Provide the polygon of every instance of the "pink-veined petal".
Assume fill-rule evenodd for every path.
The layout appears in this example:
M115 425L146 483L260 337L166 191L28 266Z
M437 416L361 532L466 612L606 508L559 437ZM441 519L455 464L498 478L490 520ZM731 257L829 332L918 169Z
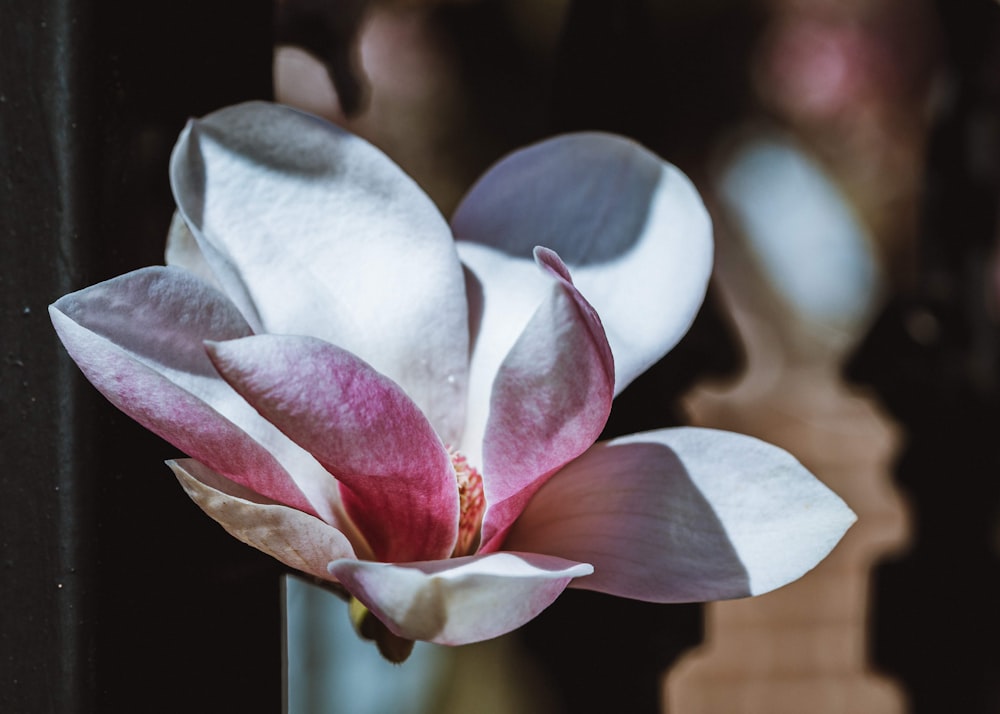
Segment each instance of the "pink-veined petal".
M712 231L709 216L694 186L680 171L632 141L608 134L586 133L560 136L515 152L491 168L468 193L451 220L462 258L486 298L482 304L474 303L473 323L482 325L480 336L507 342L476 356L484 365L472 364L474 383L477 369L489 378L536 306L540 288L530 262L531 250L539 245L555 250L570 268L576 285L600 314L615 358L617 393L669 351L690 326L702 302L712 267ZM515 295L515 300L499 303L494 295Z
M329 571L393 632L402 637L451 645L460 645L489 639L509 632L531 620L554 601L572 579L590 574L594 570L589 565L538 554L502 552L493 554L398 565L351 560L340 560L329 564Z
M428 421L400 387L349 352L313 337L263 335L208 345L209 354L219 371L262 415L310 453L339 480L344 508L367 540L377 560L406 561L447 557L455 546L458 523L458 489L450 458Z
M371 144L318 118L280 105L255 102L227 108L190 123L178 141L171 160L171 181L178 207L220 284L248 318L256 332L317 336L357 354L404 388L446 440L457 444L463 422L468 352L468 321L463 276L448 226L432 202L407 175Z
M260 494L310 513L318 512L334 523L332 505L337 501L331 478L328 490L312 489L312 503L273 455L287 439L263 421L217 374L203 349L203 339L232 339L250 334L250 328L234 306L220 293L183 270L172 268L145 268L62 297L50 307L50 317L67 350L93 385L122 411L181 450ZM301 451L288 442L286 451ZM322 497L325 493L333 496L332 502ZM291 459L298 466L305 459Z
M273 557L292 568L326 580L332 580L327 567L331 559L354 558L356 553L346 535L318 518L281 504L269 501L216 473L192 458L167 462L184 489L194 502L228 532L239 540Z
M824 558L856 519L853 511L786 452L749 436L709 429L681 428L648 432L598 444L551 479L534 497L509 535L506 547L524 548L594 563L595 574L574 586L654 602L710 601L762 594L799 578Z
M473 346L470 357L465 426L459 448L476 464L482 465L482 448L494 380L503 361L539 307L548 297L552 289L552 278L539 270L536 262L497 257L503 255L478 244L458 242L457 246L466 268L466 281L471 323L470 330Z
M511 523L518 517L528 500L550 475L593 445L607 421L613 397L614 362L598 316L574 286L566 268L554 252L541 248L535 250L539 265L553 280L550 296L537 311L499 369L494 385L484 443L484 489L488 505L482 529L482 551L496 550Z

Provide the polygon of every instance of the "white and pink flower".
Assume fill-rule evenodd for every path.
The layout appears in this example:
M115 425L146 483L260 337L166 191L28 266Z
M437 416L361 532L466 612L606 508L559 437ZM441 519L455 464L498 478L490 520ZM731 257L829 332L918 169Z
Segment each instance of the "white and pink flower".
M749 437L704 429L663 429L596 444L617 393L672 348L689 326L704 296L712 261L711 225L695 189L679 171L630 141L606 134L565 135L521 150L498 163L470 190L449 225L414 182L372 145L316 118L279 105L252 103L225 109L189 124L172 155L171 181L179 210L166 249L168 266L142 269L63 297L51 307L52 320L68 351L94 385L119 408L190 456L169 464L191 498L231 534L298 570L340 585L399 637L454 645L492 638L533 619L569 585L655 602L713 600L759 594L796 579L826 556L854 520L853 513L788 454Z

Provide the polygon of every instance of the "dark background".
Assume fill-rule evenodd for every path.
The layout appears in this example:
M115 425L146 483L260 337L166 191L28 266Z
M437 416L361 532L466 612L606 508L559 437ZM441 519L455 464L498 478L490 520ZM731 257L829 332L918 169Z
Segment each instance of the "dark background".
M265 0L140 3L105 0L6 0L0 10L0 471L0 708L3 712L278 711L281 703L278 565L230 538L191 504L159 461L177 454L109 406L90 388L62 350L50 326L45 307L62 294L141 266L162 262L163 238L172 208L165 171L169 150L186 119L243 99L270 97L275 8ZM918 525L912 549L878 568L873 579L872 662L904 683L916 712L1000 712L1000 575L997 558L1000 401L997 389L997 314L987 299L1000 196L1000 6L990 0L941 0L934 7L941 48L934 61L953 78L951 99L930 124L913 254L847 369L847 378L872 387L908 434L896 468L899 485L910 497ZM542 65L510 43L493 2L442 8L436 21L454 42L468 78L470 117L491 128L499 151L556 131L595 127L631 135L695 175L720 127L756 110L743 66L761 24L761 7L752 2L705 3L695 12L685 3L572 1L557 52ZM656 711L659 673L702 636L698 606L663 608L603 599L591 593L572 592L522 634L561 690L567 711ZM631 404L632 421L609 423L609 434L677 423L679 412L650 414L640 406L649 389L674 402L697 378L738 370L740 350L710 300L685 343L620 399ZM930 340L907 329L916 314L932 316L939 328ZM571 623L596 608L607 616L583 632ZM530 112L504 99L530 96Z

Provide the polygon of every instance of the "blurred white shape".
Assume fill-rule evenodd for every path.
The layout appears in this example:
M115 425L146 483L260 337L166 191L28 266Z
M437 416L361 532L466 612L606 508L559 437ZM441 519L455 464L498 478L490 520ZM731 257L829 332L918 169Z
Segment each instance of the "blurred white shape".
M854 332L869 315L879 288L879 271L869 233L855 215L845 196L819 165L790 141L772 137L761 137L748 142L731 154L718 176L717 187L724 208L742 233L770 285L800 319L818 326Z
M430 711L447 667L442 648L418 641L410 657L403 666L392 664L381 657L374 643L360 639L353 629L348 616L347 603L334 595L295 577L285 576L286 655L287 659L286 714L423 714Z

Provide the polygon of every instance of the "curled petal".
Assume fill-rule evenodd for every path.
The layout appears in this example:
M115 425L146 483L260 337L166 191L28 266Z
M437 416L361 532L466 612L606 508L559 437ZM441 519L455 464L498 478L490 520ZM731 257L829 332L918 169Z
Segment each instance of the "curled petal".
M337 502L335 490L331 503L318 483L312 491L313 501L307 498L272 453L283 453L297 466L309 458L290 443L262 419L218 376L204 352L203 339L232 339L250 334L250 328L234 306L221 294L182 269L170 268L145 268L65 296L49 307L52 321L67 350L94 386L122 411L187 454L262 495L312 514L317 512L314 503L332 523L336 520L330 504ZM296 472L308 475L310 469L305 465Z
M180 267L194 274L204 282L221 291L223 289L216 279L197 242L180 213L175 211L172 217L168 232L164 256L166 264L173 267Z
M541 248L536 252L540 267L553 279L550 296L540 307L500 367L494 385L484 443L484 486L488 507L482 529L482 551L496 550L507 530L532 495L550 475L590 447L602 431L610 411L613 392L614 364L601 323L593 309L575 288L564 265L553 252Z
M482 245L459 242L457 246L466 268L466 282L470 313L470 331L473 341L473 349L470 357L466 422L460 448L474 463L482 464L482 445L494 382L501 364L539 307L549 296L552 290L552 280L534 262L496 258L501 255Z
M856 519L852 511L785 451L748 436L706 429L682 428L649 432L598 444L547 482L534 497L509 535L506 548L526 548L595 564L595 574L575 586L653 602L709 601L762 594L799 578L824 558Z
M192 458L167 462L184 489L196 504L228 532L239 540L273 557L292 568L326 580L332 580L326 565L333 559L356 557L352 546L345 534L317 518L290 507L267 500L214 472Z
M487 297L474 314L472 321L486 327L525 324L535 308L527 296L532 291L531 250L539 245L554 249L570 267L576 284L601 316L616 363L616 394L670 350L690 326L702 302L712 267L712 230L707 211L690 181L678 170L635 143L620 137L593 132L556 137L512 154L491 168L468 193L451 220L462 257ZM488 299L491 294L509 294L514 290L525 296L507 304Z
M318 118L278 105L254 102L224 109L188 124L171 157L171 183L180 211L217 279L257 332L316 336L362 357L405 389L446 439L456 444L462 424L468 349L468 323L463 277L448 226L431 201L408 176L372 145Z
M437 561L397 565L351 560L340 560L329 564L330 573L367 607L393 632L402 637L451 645L465 644L489 639L513 630L532 619L554 601L572 579L592 573L592 566L537 554L504 552Z
M376 559L408 561L446 557L455 546L458 524L458 489L450 458L430 424L401 388L349 352L312 337L263 335L208 345L209 354L220 373L262 415L310 453L339 480L344 508L370 544Z

